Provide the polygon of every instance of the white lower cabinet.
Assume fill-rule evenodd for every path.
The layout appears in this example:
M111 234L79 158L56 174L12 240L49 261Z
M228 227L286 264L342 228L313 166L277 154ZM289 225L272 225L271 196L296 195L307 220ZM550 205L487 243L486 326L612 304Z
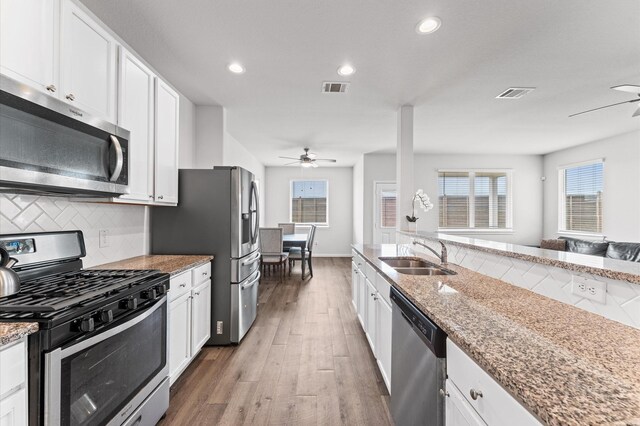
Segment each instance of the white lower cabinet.
M529 412L454 343L447 339L447 390L449 394L446 409L447 426L481 425L485 424L491 426L512 425L527 426L540 425L539 421ZM473 412L481 420L480 422L472 416Z
M0 426L24 426L28 424L27 400L27 349L26 338L24 337L19 340L0 347Z
M354 252L352 267L352 302L357 311L359 319L376 360L377 364L388 390L390 391L391 377L392 310L389 297L390 285L380 274L376 273L373 267Z
M194 268L171 278L169 296L169 366L170 384L174 383L195 357L210 337L211 317L211 263Z
M446 426L486 426L486 423L482 420L478 414L465 399L455 385L448 379L446 383L447 394L445 412L446 410L445 421Z

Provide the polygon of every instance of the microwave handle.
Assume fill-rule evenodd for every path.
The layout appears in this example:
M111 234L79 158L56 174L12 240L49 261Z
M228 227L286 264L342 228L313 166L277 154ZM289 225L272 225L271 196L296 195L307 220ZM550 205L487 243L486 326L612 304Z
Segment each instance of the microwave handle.
M117 181L121 174L124 163L124 157L122 147L117 137L113 135L110 135L110 138L113 144L117 156L116 165L112 174L109 179L112 183L113 182Z

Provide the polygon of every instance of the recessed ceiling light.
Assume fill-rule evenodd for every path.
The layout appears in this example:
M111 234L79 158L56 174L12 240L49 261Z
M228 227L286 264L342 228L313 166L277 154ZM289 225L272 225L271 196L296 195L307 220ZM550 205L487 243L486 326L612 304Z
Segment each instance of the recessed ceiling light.
M345 64L338 68L337 73L342 76L349 76L355 73L355 71L356 71L354 67L348 64Z
M441 20L437 17L427 17L419 22L416 27L416 31L420 34L428 34L432 33L436 31L440 28L441 24Z
M245 69L241 64L237 63L232 63L228 65L228 70L236 74L241 74L245 72Z

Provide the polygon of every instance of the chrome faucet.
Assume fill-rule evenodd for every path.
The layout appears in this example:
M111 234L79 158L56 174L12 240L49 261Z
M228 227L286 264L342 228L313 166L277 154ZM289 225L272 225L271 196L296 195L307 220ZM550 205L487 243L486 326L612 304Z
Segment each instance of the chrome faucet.
M447 249L445 245L442 241L438 240L438 241L441 245L441 254L439 255L435 250L423 243L413 240L413 245L419 245L427 249L433 253L440 261L442 266L443 265L447 265L448 261L447 260Z

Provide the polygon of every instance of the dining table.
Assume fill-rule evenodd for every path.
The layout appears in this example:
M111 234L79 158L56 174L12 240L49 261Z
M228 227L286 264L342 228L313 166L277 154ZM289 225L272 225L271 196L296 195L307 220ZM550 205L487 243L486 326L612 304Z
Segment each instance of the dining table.
M302 279L304 279L306 272L305 261L306 249L308 234L304 233L296 233L292 234L287 234L283 235L283 246L284 252L293 247L299 247L301 251L301 257Z

